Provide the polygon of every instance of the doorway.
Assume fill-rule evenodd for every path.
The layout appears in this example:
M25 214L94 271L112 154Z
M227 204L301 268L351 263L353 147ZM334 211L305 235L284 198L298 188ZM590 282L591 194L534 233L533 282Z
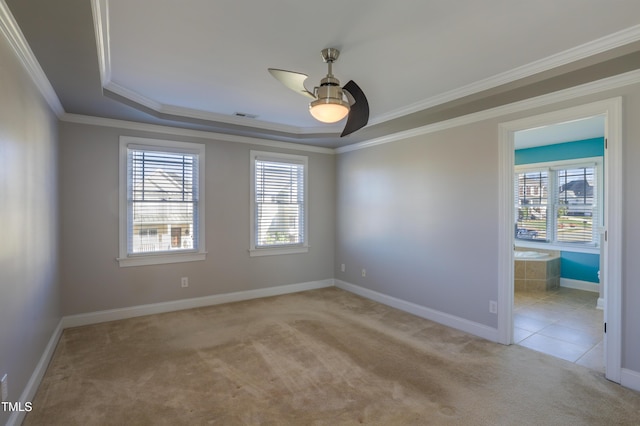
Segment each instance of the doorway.
M604 184L603 171L605 116L600 115L572 121L518 131L514 135L515 161L515 180L514 209L515 237L514 330L513 343L599 371L604 373L603 328L603 311L598 309L600 256Z
M602 230L601 253L602 259L600 271L604 310L603 321L606 325L606 332L603 339L605 376L610 380L620 383L621 357L621 285L620 281L621 267L621 160L621 98L615 98L500 124L500 205L499 258L498 333L500 344L514 344L514 246L515 242L514 221L516 210L514 204L514 192L515 136L517 132L537 128L543 128L571 121L583 120L589 117L600 116L604 117L604 135L606 146L604 154L604 205L602 211L604 217Z

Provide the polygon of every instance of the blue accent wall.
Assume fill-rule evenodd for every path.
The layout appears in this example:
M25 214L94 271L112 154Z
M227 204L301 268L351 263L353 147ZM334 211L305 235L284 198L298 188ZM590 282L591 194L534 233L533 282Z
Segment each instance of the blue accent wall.
M596 157L600 157L604 156L604 138L596 138L531 148L515 150L515 165L519 165L584 158ZM565 251L561 251L561 277L571 279L595 283L599 283L598 276L598 272L600 265L600 255L596 254Z
M599 157L604 156L604 137L596 138L544 146L515 150L515 165L519 165L555 161L567 160L580 158Z
M561 251L561 277L571 279L595 283L599 283L598 277L598 273L600 266L600 254L595 254Z

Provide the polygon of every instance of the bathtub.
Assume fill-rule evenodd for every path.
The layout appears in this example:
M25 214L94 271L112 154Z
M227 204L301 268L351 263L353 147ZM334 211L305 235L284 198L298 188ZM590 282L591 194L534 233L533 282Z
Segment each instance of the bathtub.
M514 281L515 291L547 291L559 288L560 276L560 252L551 250L542 251L528 250L514 250Z
M514 257L516 260L519 259L541 259L546 258L550 256L550 254L545 252L529 251L516 251L518 250L514 251Z

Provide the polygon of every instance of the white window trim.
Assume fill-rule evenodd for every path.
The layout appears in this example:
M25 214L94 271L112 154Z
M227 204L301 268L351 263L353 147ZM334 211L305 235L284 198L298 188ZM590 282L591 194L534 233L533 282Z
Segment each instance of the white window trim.
M308 200L309 196L308 189L308 156L261 151L250 150L250 237L249 253L251 257L258 256L281 255L304 253L308 252L309 248L308 217ZM304 164L304 240L301 244L289 246L265 247L256 247L255 241L256 239L256 205L255 201L256 193L256 177L255 162L256 158L267 159L278 161L290 161Z
M588 157L581 158L535 163L523 164L514 167L514 175L518 173L534 172L546 169L549 171L554 171L560 169L586 167L596 165L597 173L597 186L598 190L597 195L598 224L594 224L594 230L597 226L598 235L603 230L604 217L603 188L604 180L603 157ZM514 237L514 246L520 248L540 248L565 251L598 254L601 253L598 242L580 244L564 243L555 241L549 242L520 240Z
M201 144L173 141L125 136L121 136L119 151L119 257L116 259L121 267L139 266L182 262L201 261L206 259L205 230L205 145ZM198 182L199 188L198 211L198 248L191 251L165 252L137 254L128 254L127 238L127 152L129 146L146 147L150 149L159 148L169 151L174 150L181 152L188 151L198 153Z

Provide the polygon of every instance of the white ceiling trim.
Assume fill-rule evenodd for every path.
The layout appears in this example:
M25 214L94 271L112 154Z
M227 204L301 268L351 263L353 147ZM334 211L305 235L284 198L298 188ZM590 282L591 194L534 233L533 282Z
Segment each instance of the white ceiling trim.
M527 77L634 42L640 41L640 24L542 59L459 88L429 98L370 119L368 125L375 125L483 91ZM295 134L323 134L340 133L340 128L326 127L303 128L258 120L244 117L237 117L159 103L143 96L133 90L121 86L111 81L111 74L108 9L108 0L91 0L94 17L94 24L99 58L100 70L103 87L128 99L141 104L159 113L165 113L188 118L199 119Z
M168 114L180 117L224 123L299 135L310 134L327 134L340 133L342 129L337 126L321 126L305 128L263 121L247 117L239 117L161 103L147 97L112 80L110 46L108 0L91 0L95 36L97 45L98 58L102 88L161 114Z
M63 107L56 93L41 67L18 25L4 0L0 0L0 31L5 37L18 59L29 75L46 101L49 106L58 117L62 116L65 112Z
M340 154L403 140L414 137L495 118L581 97L640 83L640 70L637 70L556 92L455 118L378 138L334 149L300 144L224 134L144 123L66 113L61 116L60 121L91 125L180 136L201 138L232 142L251 144L281 149L287 149L328 154Z
M103 83L103 89L104 89L138 104L158 112L162 109L163 105L138 93L116 83L112 81L107 81Z
M633 42L640 41L640 24L593 41L550 56L514 69L456 89L404 107L387 114L382 115L370 120L370 124L376 124L394 119L467 96L524 78L598 54Z
M478 122L557 103L635 84L640 84L640 69L611 77L555 92L474 113L412 129L363 142L345 146L335 149L336 154L340 154L361 149L403 140L409 138Z
M97 49L101 82L103 87L109 82L111 81L110 48L110 41L108 19L108 13L107 0L102 1L98 0L91 0L92 12Z
M103 89L150 109L160 114L165 114L179 117L244 126L264 130L269 130L294 134L298 135L307 134L314 134L337 133L341 131L338 127L323 127L303 128L258 120L248 117L241 117L233 116L161 103L142 95L137 92L112 81L103 83ZM109 74L109 71L104 71L105 75Z
M60 118L61 121L73 123L115 128L119 129L170 135L175 136L192 137L204 139L228 142L249 144L259 146L308 152L327 154L335 154L335 150L331 148L327 148L288 142L277 141L205 131L189 129L138 122L68 113L64 113Z

